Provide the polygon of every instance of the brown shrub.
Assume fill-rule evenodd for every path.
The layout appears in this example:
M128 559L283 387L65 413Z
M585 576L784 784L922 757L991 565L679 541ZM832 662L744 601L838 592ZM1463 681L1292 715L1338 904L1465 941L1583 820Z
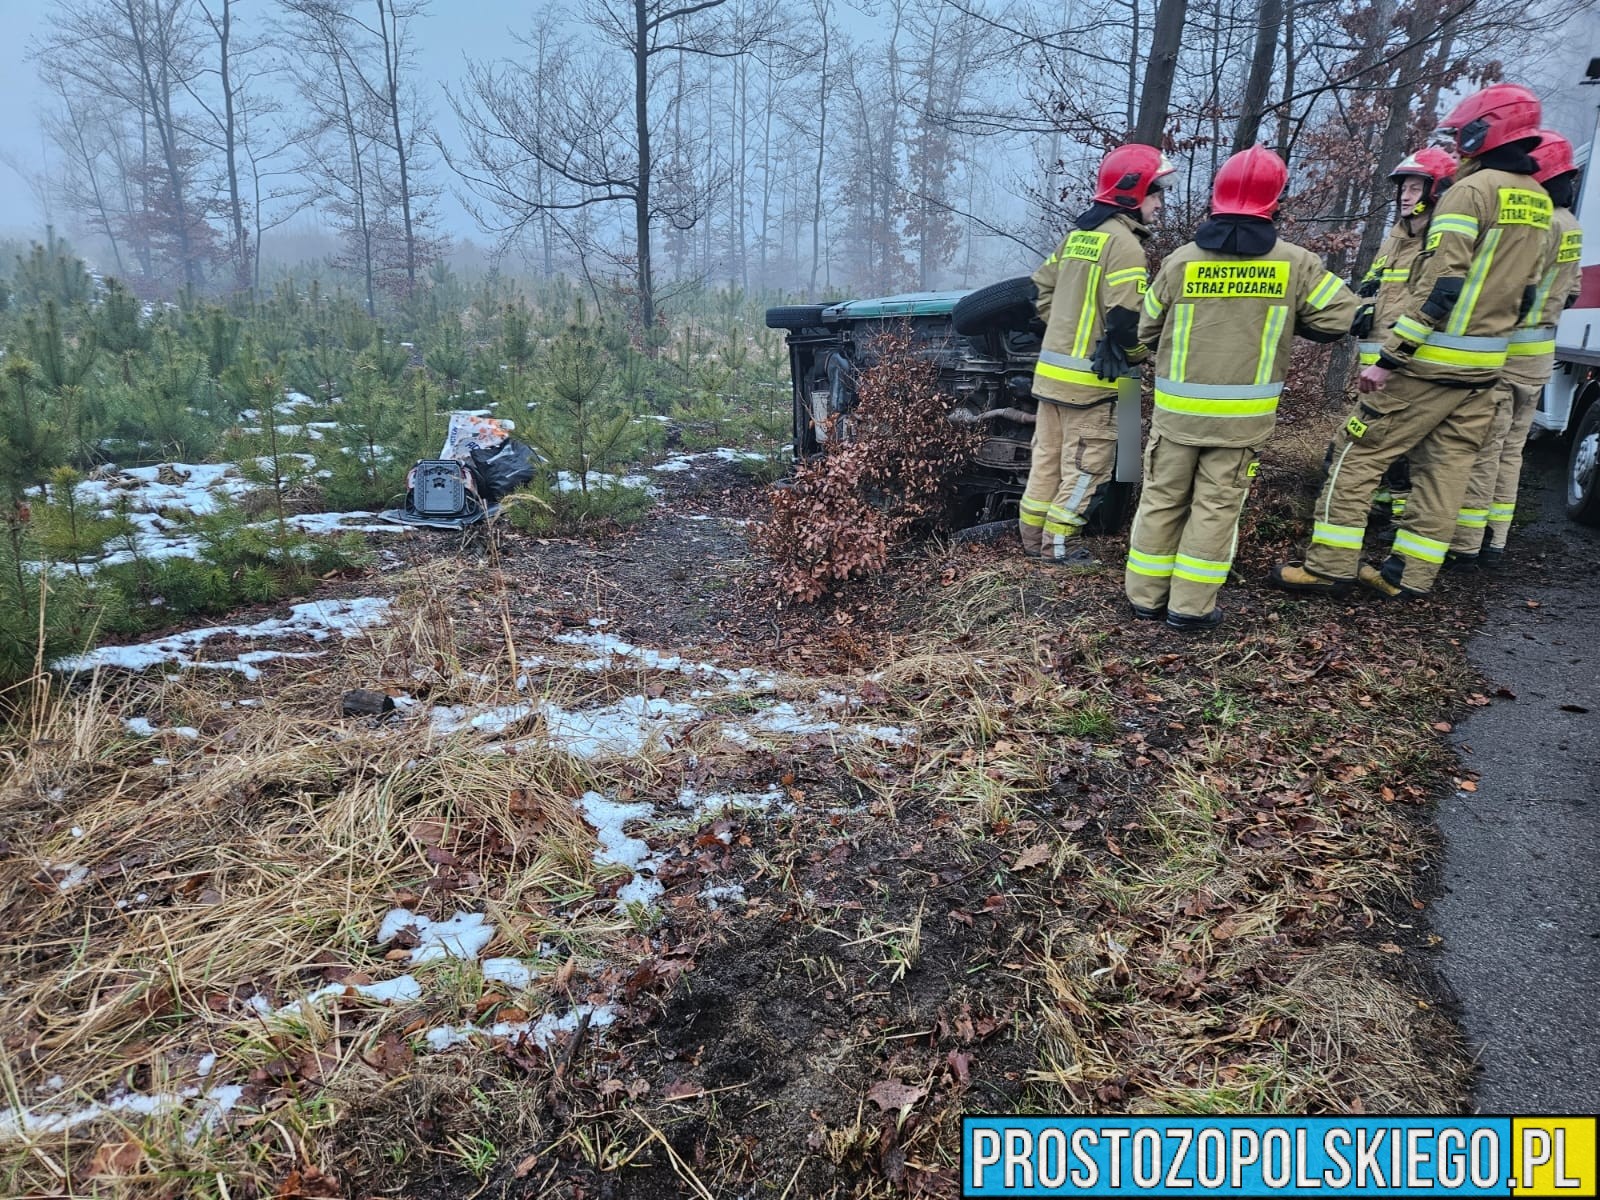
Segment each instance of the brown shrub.
M791 601L810 604L847 581L883 569L893 544L939 526L949 515L956 479L970 459L980 435L947 419L952 400L940 391L937 367L918 354L908 331L882 333L868 349L857 379L857 404L845 420L830 427L826 454L798 465L791 479L770 490L771 517L754 531L752 542L774 562L776 586Z

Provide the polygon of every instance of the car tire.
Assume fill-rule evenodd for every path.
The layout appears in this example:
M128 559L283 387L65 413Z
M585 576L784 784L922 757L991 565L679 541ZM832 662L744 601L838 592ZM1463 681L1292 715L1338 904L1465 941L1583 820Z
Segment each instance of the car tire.
M818 327L822 325L821 315L830 305L814 304L812 305L787 305L768 308L765 314L765 323L768 328L791 330Z
M1037 318L1036 302L1038 289L1030 277L1023 276L1005 280L973 291L957 302L952 311L952 323L956 332L964 336L979 335L999 330L1028 328Z
M1566 477L1566 513L1573 521L1590 526L1600 526L1600 400L1589 405L1572 435Z

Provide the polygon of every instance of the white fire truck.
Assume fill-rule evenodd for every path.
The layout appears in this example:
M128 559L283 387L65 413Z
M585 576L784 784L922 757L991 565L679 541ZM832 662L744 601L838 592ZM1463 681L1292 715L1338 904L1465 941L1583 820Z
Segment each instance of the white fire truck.
M1534 431L1571 434L1565 492L1567 514L1578 522L1600 526L1600 181L1585 169L1576 211L1585 236L1580 262L1582 283L1579 298L1561 317L1557 328L1556 371L1544 390L1535 418ZM1590 60L1586 82L1600 84L1600 57ZM1593 142L1577 149L1580 164L1593 162Z

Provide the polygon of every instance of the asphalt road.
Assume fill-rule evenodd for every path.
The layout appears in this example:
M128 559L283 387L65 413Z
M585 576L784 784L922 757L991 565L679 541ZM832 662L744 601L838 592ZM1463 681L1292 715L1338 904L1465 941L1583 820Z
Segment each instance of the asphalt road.
M1483 1113L1592 1113L1600 1110L1600 874L1600 531L1571 523L1563 512L1564 445L1530 445L1519 508L1538 504L1537 520L1512 530L1505 569L1485 578L1488 620L1470 647L1471 659L1492 683L1514 694L1475 712L1456 728L1466 766L1480 774L1477 792L1457 792L1440 806L1439 821L1445 844L1441 896L1433 907L1433 929L1444 938L1442 970L1462 1005L1464 1027L1479 1055L1478 1106Z

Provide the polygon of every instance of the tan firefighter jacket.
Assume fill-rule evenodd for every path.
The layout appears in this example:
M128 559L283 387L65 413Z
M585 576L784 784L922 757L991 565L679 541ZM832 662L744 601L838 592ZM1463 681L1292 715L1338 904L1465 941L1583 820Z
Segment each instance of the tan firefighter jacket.
M1567 208L1555 208L1543 264L1531 308L1511 336L1504 376L1506 380L1532 387L1543 386L1553 373L1556 329L1561 313L1578 293L1581 282L1580 262L1582 233L1575 215Z
M1398 219L1387 235L1363 280L1363 285L1376 284L1377 290L1372 300L1373 315L1372 334L1359 345L1359 360L1363 367L1378 362L1382 338L1401 311L1411 273L1422 252L1432 212L1431 208L1420 216Z
M1443 196L1432 220L1421 261L1414 267L1403 305L1381 347L1381 365L1394 366L1415 378L1469 386L1492 384L1504 371L1510 336L1517 325L1528 290L1538 282L1554 208L1546 192L1529 176L1486 167L1471 159L1463 162L1450 189Z
M1297 326L1332 340L1348 332L1359 302L1354 294L1312 251L1279 238L1262 256L1246 256L1206 250L1191 241L1166 259L1145 296L1139 339L1156 347L1155 410L1151 432L1183 444L1213 447L1258 448L1266 443L1272 432Z
M1106 311L1120 307L1137 314L1147 285L1148 273L1143 241L1150 234L1133 213L1117 213L1092 230L1073 230L1032 277L1038 289L1037 310L1046 327L1033 382L1034 396L1066 406L1086 407L1115 398L1115 382L1098 379L1091 368L1090 357L1105 332ZM1128 349L1129 362L1140 362L1146 353L1136 348Z

